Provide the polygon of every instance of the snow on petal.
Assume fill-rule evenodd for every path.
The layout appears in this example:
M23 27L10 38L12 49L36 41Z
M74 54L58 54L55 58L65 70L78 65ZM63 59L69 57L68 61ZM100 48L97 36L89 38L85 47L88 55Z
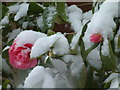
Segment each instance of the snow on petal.
M32 58L38 57L43 54L49 51L52 46L53 46L53 53L56 54L60 55L65 54L69 52L69 45L67 39L60 33L56 33L58 34L51 35L51 36L38 39L33 46L32 49L30 56Z
M55 83L53 78L47 71L44 67L40 66L36 66L29 74L27 78L25 79L24 84L24 88L55 88Z
M16 15L15 14L14 20L17 21L24 16L28 15L27 14L28 9L29 5L30 4L24 3L22 5L21 3L19 10Z
M38 32L37 32L30 30L26 30L24 31L23 31L17 36L15 40L17 40L16 44L18 45L16 46L20 46L25 44L28 43L34 44L35 41L39 38L46 37L46 34Z
M79 32L81 30L82 26L81 19L82 21L82 10L75 5L72 5L70 6L66 9L69 21L70 21L71 25L75 32Z

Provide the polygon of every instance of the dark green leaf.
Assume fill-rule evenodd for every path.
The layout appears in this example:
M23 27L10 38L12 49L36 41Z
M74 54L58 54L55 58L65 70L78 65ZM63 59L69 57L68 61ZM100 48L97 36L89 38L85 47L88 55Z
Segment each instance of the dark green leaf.
M57 10L58 14L61 18L62 19L66 22L68 22L68 21L65 10L66 6L65 8L65 2L58 2L57 5Z
M0 4L1 7L2 5L2 9L0 9L0 15L1 13L2 12L2 18L5 16L8 10L7 6L6 6L1 3ZM2 10L3 11L1 11L1 10Z
M30 2L28 12L28 14L32 14L37 15L40 13L42 13L44 10L42 7L37 4L37 2Z

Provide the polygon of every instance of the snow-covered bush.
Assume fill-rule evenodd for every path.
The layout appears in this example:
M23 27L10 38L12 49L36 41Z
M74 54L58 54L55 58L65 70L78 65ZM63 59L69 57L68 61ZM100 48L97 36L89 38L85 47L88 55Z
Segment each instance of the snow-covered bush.
M6 4L2 3L2 19L0 22L0 26L2 33L2 42L3 40L2 48L3 46L2 55L2 63L3 61L2 69L3 77L2 84L2 88L108 88L120 88L119 76L120 70L120 21L118 5L120 0L115 0L114 2L110 0L106 0L103 2L98 2L95 0L93 3L92 9L87 12L83 12L83 10L75 5L68 6L67 3L61 2L18 2L10 3ZM55 24L64 24L67 28L67 24L69 24L72 31L71 33L63 33L54 31Z

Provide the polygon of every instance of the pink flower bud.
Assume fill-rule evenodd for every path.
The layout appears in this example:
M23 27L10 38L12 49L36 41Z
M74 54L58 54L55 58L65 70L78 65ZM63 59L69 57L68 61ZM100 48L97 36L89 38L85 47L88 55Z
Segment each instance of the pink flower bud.
M99 33L95 34L92 34L90 37L90 41L94 43L100 43L103 39L102 35Z
M9 51L9 56L10 64L15 68L22 69L20 70L25 70L36 66L37 64L37 59L30 59L30 56L31 48L33 45L29 43L27 43L21 46L17 47L16 44L17 41L14 41L14 42L10 48Z

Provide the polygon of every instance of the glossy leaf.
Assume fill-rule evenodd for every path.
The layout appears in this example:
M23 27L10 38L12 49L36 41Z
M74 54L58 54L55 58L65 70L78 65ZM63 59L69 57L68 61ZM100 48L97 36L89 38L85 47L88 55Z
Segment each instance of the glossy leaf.
M66 6L65 8L65 2L58 2L57 5L57 10L58 14L61 18L62 19L67 22L68 22L68 21L65 10Z
M28 12L28 14L31 14L38 15L38 14L43 12L45 10L35 2L30 2Z

